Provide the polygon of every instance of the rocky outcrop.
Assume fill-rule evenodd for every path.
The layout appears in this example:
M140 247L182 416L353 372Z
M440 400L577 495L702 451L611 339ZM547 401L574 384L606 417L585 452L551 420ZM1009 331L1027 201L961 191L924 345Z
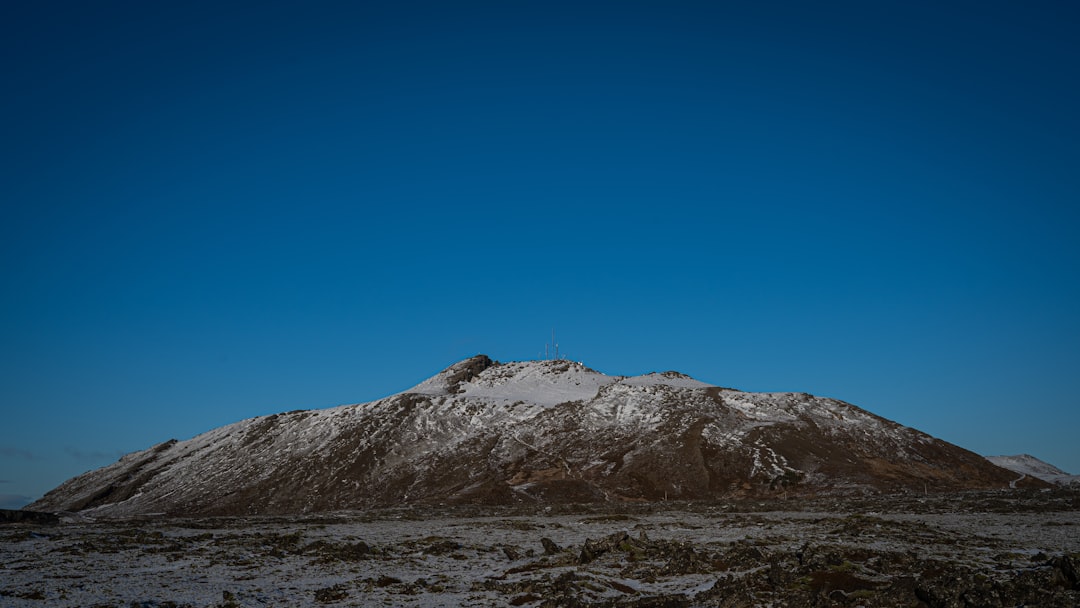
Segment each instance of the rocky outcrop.
M53 513L49 513L36 511L0 509L0 525L7 524L18 524L22 523L44 525L56 524L60 522L59 516Z

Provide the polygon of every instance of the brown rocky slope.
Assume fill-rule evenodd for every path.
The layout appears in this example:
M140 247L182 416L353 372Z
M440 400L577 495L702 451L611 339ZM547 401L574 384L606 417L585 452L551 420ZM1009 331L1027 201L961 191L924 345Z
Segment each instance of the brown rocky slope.
M412 503L582 502L693 499L826 492L891 492L1005 488L1018 477L974 453L836 400L799 393L749 393L709 385L674 372L631 377L608 376L567 360L498 363L481 354L458 363L412 389L378 401L323 410L295 411L241 421L186 440L166 442L68 481L27 508L38 511L78 511L103 517L158 513L173 515L285 514L381 507ZM1027 477L1020 487L1044 484Z

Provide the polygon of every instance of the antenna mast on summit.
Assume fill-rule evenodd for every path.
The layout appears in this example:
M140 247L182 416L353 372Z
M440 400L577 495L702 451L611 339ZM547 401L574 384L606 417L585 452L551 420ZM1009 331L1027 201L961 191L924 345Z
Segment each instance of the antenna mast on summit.
M558 360L559 358L558 349L558 345L556 341L554 327L552 330L552 339L550 344L545 345L545 359L549 359Z

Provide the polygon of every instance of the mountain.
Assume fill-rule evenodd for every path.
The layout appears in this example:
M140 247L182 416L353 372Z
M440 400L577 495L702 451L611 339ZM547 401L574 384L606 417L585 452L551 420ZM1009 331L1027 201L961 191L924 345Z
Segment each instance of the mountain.
M1010 470L1021 475L1034 477L1058 485L1073 485L1080 486L1080 475L1071 475L1060 469L1028 454L1010 456L991 456L986 458L997 466Z
M168 441L66 482L27 508L39 511L79 511L103 517L158 513L173 515L282 514L389 506L417 502L511 503L521 501L571 502L708 499L788 493L934 491L1009 487L1016 475L971 452L840 401L798 393L751 393L710 385L673 371L632 377L608 376L567 360L498 363L481 354L458 363L409 390L374 402L320 410L296 411L249 419L210 431L186 441ZM1043 486L1043 482L1027 477L1020 485Z

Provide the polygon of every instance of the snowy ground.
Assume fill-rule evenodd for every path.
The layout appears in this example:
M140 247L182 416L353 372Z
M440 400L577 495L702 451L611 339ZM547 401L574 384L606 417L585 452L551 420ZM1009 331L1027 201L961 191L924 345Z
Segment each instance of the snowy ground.
M52 526L21 524L0 527L0 607L332 606L558 606L563 605L658 606L797 605L815 599L871 606L912 605L912 599L931 606L953 592L975 606L986 593L1007 604L1078 605L1080 582L1075 579L1080 556L1080 493L1058 491L981 494L705 504L495 508L468 507L422 508L290 518L236 518L181 520L70 521Z

